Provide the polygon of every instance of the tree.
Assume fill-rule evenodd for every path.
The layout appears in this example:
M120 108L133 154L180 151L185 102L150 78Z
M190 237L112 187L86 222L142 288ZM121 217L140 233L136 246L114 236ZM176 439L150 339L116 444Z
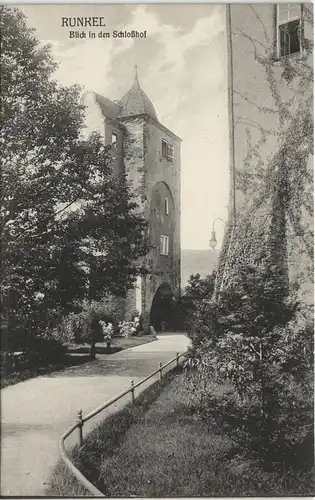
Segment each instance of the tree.
M313 411L312 399L313 387L311 374L313 366L313 329L307 308L292 298L292 294L284 295L283 290L281 267L270 263L266 260L239 268L239 276L233 287L226 289L222 293L220 302L216 304L217 311L216 320L206 339L196 344L194 356L189 366L198 366L199 374L193 387L195 391L203 391L203 410L207 418L215 411L223 411L223 417L230 421L231 431L243 444L247 443L263 462L265 467L273 467L274 462L288 463L296 456L298 448L305 442L311 443ZM213 396L211 383L223 384L230 381L234 389L233 393L228 395L227 400L215 401L215 408L211 409ZM311 458L311 451L309 447L305 452ZM308 457L303 457L302 468Z
M183 297L188 300L189 299L193 301L196 300L208 298L211 298L212 294L213 294L214 284L216 273L214 270L211 275L207 275L205 278L201 278L200 274L191 275L189 279L188 284L185 288L183 293Z
M196 344L209 336L209 332L212 331L216 308L213 308L212 299L215 284L216 272L214 271L211 275L207 275L205 278L201 278L199 272L195 275L191 275L188 284L185 288L182 295L180 305L180 314L184 321L184 325L188 333Z
M102 325L99 314L93 306L91 307L84 308L80 315L79 319L80 323L80 331L82 340L86 342L90 345L90 355L92 360L94 360L96 356L96 343L104 340Z
M99 135L93 134L85 141L81 139L80 132L84 123L84 109L80 104L80 90L77 86L63 87L52 78L56 67L49 46L42 46L27 26L25 17L19 10L1 6L1 126L0 141L2 153L2 184L0 221L2 234L1 253L2 324L9 347L26 347L30 339L54 327L66 313L78 310L83 298L95 299L107 294L123 295L132 285L138 270L135 264L136 259L147 252L145 235L146 223L136 210L136 205L124 177L114 178L110 166L111 158Z

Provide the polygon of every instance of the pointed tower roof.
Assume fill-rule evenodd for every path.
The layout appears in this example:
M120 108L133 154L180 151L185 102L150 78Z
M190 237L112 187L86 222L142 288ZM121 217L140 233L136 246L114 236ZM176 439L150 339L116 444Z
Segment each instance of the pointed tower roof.
M135 75L132 87L122 98L120 102L121 106L122 106L120 116L123 117L134 115L146 114L157 120L157 116L153 104L149 98L141 88L139 83L137 71L137 65L135 65Z

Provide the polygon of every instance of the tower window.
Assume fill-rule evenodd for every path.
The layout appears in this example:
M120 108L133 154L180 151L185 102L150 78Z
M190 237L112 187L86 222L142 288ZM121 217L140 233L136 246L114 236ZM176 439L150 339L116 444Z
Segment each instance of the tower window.
M169 237L167 236L161 235L160 238L160 254L163 255L168 255L169 253Z
M166 158L167 160L172 162L173 160L173 146L168 143L167 141L163 139L162 142L162 157Z
M112 148L117 148L117 135L116 133L112 133L112 138L111 142Z
M162 156L165 158L167 158L167 154L168 144L165 140L162 140Z
M164 201L164 211L166 215L169 215L169 202L168 198L165 198Z
M292 4L277 4L277 47L278 57L285 56L300 52L301 44L300 38L301 30L301 5L292 3Z

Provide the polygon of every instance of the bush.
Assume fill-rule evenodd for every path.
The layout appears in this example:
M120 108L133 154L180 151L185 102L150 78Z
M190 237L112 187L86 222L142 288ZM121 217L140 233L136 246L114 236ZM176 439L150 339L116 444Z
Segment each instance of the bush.
M222 414L226 415L237 438L242 442L247 442L249 448L257 453L265 465L290 461L302 443L310 442L310 432L312 428L313 402L313 393L311 379L313 368L313 326L309 319L309 312L301 307L292 294L286 293L276 266L265 263L258 265L248 265L240 270L238 283L221 294L219 304L200 302L195 312L196 323L192 327L191 335L195 345L192 362L188 366L196 367L205 383L196 385L195 391L203 391L200 398L205 415L213 409L213 396L206 383L211 380L224 385L228 380L234 389L227 401L222 401Z
M87 343L104 341L104 336L99 322L102 321L107 324L111 323L113 326L113 335L118 334L119 311L117 312L115 305L110 299L104 299L101 301L83 301L80 313L73 313L66 317L54 332L54 338L66 344L87 342Z
M30 339L29 343L25 352L25 357L27 360L27 364L32 365L48 364L60 361L66 353L66 348L59 340L55 339L52 335L48 333L44 333L34 338Z
M80 329L79 322L78 314L74 313L70 313L69 315L62 319L62 321L53 329L51 333L53 338L61 343L66 345L71 344L76 342L78 338Z
M188 286L185 288L180 302L177 306L177 316L180 322L192 339L195 344L201 342L206 338L210 337L216 327L215 323L217 306L212 304L212 297L214 289L216 273L214 272L202 279L199 274L191 275Z
M4 374L17 373L34 368L51 364L57 363L63 360L66 353L66 347L62 345L62 343L54 338L49 333L45 333L29 339L28 347L24 351L17 354L13 352L1 352L2 370Z
M104 321L100 320L99 323L101 327L103 336L103 341L105 341L107 345L107 348L110 349L110 345L113 338L114 328L113 330L113 325L110 323L106 324Z
M98 342L103 342L104 340L109 344L113 335L118 333L118 315L114 301L109 298L101 301L84 301L80 313L71 315L62 323L65 327L63 331L63 341L72 339L77 343L87 342L91 347L91 356L93 360L95 357L95 344ZM104 338L104 332L101 324L111 325L113 326L110 340L108 337Z
M124 322L120 322L118 326L120 335L124 337L129 337L138 335L140 332L140 323L137 321L122 321Z
M144 333L143 324L143 314L140 314L136 309L131 315L129 321L120 321L118 326L119 330L119 334L123 336L132 336L141 335Z
M1 368L3 372L7 374L20 371L23 367L27 366L27 358L25 353L24 352L16 354L13 352L7 352L1 351Z

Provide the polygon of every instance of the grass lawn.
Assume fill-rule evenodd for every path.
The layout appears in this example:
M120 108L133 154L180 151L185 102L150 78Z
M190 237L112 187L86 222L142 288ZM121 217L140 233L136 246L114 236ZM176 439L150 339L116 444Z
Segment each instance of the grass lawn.
M118 337L114 338L112 343L113 347L121 347L122 349L126 349L140 345L149 343L158 339L155 335L144 335L142 336L136 336L128 338Z
M110 350L107 349L106 343L96 343L96 354L112 354L119 351L130 348L149 343L158 339L155 335L144 335L142 336L137 336L125 338L126 337L116 337L112 340ZM74 353L89 353L90 348L88 344L73 344L70 346L68 346L68 351Z
M5 375L1 372L1 389L35 377L51 373L57 371L61 370L68 367L81 365L86 362L91 361L89 355L78 355L80 356L72 355L65 355L62 360L58 363L50 364L42 366L31 367L22 371L14 372Z
M81 451L74 449L73 453L74 461L81 472L107 496L127 497L132 496L146 497L195 496L263 496L314 495L314 472L307 470L285 470L268 472L264 471L258 462L250 459L245 450L236 445L229 436L220 429L220 422L206 423L200 419L185 385L183 373L175 372L166 376L162 386L155 384L142 395L134 407L129 407L106 420L90 433ZM87 494L71 475L61 462L55 470L47 493L53 496L58 495L71 496Z
M88 345L74 345L68 347L68 354L66 354L60 362L43 366L29 367L21 371L9 373L5 375L1 371L1 388L16 384L31 378L60 371L66 368L79 366L87 362L97 364L97 360L93 361L90 358L89 353L90 349ZM96 354L112 354L119 351L151 342L157 339L152 335L146 335L144 336L125 338L116 338L112 341L110 349L108 350L105 343L103 344L100 343L96 345Z

